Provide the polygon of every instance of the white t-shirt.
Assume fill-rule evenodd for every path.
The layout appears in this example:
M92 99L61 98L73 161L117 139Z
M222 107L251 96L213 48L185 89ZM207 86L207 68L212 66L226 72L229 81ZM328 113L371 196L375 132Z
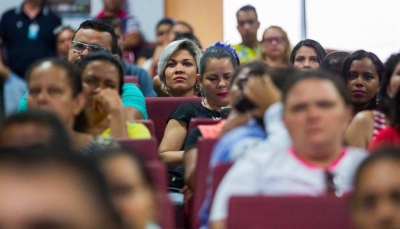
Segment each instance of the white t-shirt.
M221 183L217 191L213 202L209 220L210 222L226 219L227 215L229 198L232 196L242 195L255 195L259 194L271 196L289 196L293 195L316 196L323 196L326 192L326 169L314 166L302 160L295 154L291 148L278 148L265 152L255 152L240 160L228 171ZM352 190L353 175L360 162L368 155L364 150L351 148L344 148L338 160L331 165L327 170L334 175L333 179L338 193L346 193ZM262 150L262 147L257 149Z

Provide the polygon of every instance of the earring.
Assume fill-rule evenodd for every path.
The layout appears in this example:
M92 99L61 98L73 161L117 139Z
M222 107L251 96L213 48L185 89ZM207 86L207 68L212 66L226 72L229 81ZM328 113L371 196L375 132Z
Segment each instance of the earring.
M161 90L165 93L169 95L172 95L170 93L170 89L168 87L165 83L162 83L161 88Z
M201 86L196 82L194 86L194 90L197 92L201 91Z
M200 89L200 95L202 99L201 100L202 105L205 106L206 106L207 101L206 100L206 96L205 98L204 93L201 87Z
M376 101L376 106L379 106L379 99L377 94L376 96L376 100L375 103Z

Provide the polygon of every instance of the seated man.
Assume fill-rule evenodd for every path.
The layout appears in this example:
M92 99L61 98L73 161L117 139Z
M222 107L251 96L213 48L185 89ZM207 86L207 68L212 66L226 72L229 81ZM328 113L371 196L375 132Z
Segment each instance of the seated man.
M292 141L292 146L282 145L279 139L264 145L262 141L257 145L248 149L250 153L236 163L223 179L217 191L212 207L210 216L211 228L225 228L229 198L234 195L296 195L319 196L329 194L339 196L352 190L352 178L357 166L367 155L365 151L342 147L343 134L351 118L351 111L350 100L342 82L326 73L318 72L307 72L291 77L282 96L283 106L283 119ZM259 109L265 107L265 99L266 88L270 88L271 78L267 75L262 77L251 77L245 86L244 95ZM272 132L268 139L272 137L275 132Z
M117 39L113 28L109 25L100 20L87 20L82 23L76 31L72 40L68 56L68 61L74 62L92 52L101 50L110 52L116 55L117 49ZM127 121L131 121L137 119L146 119L148 118L144 96L134 84L127 83L122 85L122 101L124 105L125 113ZM23 111L27 109L26 104L26 94L20 104L18 111Z

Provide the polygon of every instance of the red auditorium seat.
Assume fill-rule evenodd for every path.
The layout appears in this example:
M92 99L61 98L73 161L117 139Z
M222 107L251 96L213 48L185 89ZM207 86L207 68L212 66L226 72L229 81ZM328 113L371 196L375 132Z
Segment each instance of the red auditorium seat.
M156 189L156 193L157 197L159 213L158 216L158 223L161 228L171 229L175 228L175 219L174 217L175 211L167 193L167 182L166 169L164 164L158 161L155 160L151 161L147 161L145 165L150 174L150 177Z
M184 208L190 211L185 213L188 217L190 228L200 228L200 222L198 218L198 214L205 197L206 179L208 172L208 168L212 150L217 140L218 139L208 139L200 138L198 142L198 156L195 170L194 175L195 173L195 186L193 191L192 202L190 202L188 208Z
M155 134L158 142L161 142L167 122L167 119L172 112L180 105L186 103L192 103L201 101L200 97L145 97L146 103L147 111L149 119L153 120L155 128Z
M232 162L229 162L225 163L221 163L216 165L213 172L213 181L212 183L213 193L212 193L214 197L214 195L220 183L227 172L231 167L234 163Z
M191 119L191 120L189 124L189 128L188 129L189 131L195 127L199 126L200 125L211 125L216 124L220 121L219 120L215 120L211 118L195 118Z
M234 229L240 229L244 228L251 229L265 228L282 229L292 228L301 229L319 228L330 229L348 229L352 228L350 223L349 214L347 210L348 198L326 197L278 197L256 196L240 196L230 198L227 224L227 228Z
M154 160L158 161L158 152L157 150L158 148L156 139L154 137L150 139L122 139L118 140L118 142L122 148L126 149L139 155L146 161L150 161Z

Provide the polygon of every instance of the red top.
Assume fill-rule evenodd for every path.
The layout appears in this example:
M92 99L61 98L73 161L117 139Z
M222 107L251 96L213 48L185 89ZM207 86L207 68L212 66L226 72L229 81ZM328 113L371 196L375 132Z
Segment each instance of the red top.
M400 146L400 131L397 129L393 127L387 127L379 132L371 143L369 147L369 152L383 146Z
M128 13L121 10L119 10L117 16L119 18L126 18L128 15ZM105 15L104 10L100 12L96 17L96 18L100 18L100 19L105 17Z

